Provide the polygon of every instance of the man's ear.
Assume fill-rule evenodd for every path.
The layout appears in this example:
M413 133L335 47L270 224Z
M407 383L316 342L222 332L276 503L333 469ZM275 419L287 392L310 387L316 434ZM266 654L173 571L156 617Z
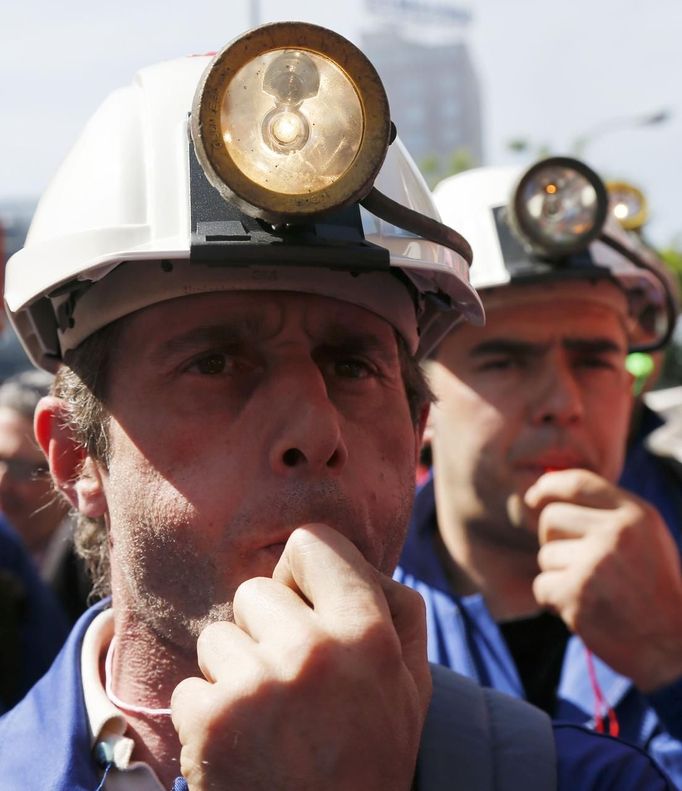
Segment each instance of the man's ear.
M58 488L75 509L84 515L93 518L101 517L106 512L106 500L98 467L82 445L76 440L70 423L68 407L61 399L52 396L48 396L41 399L35 411L34 424L35 436L47 459L52 476Z

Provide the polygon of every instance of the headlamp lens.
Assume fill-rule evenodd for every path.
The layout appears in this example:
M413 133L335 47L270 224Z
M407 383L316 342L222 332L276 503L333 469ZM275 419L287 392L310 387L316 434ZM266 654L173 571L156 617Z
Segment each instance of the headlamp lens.
M540 253L550 256L565 255L580 251L601 232L606 212L606 193L602 183L596 174L580 162L566 158L554 158L537 164L526 173L517 187L513 202L513 221L524 240Z
M228 85L224 95L220 116L221 130L227 153L240 171L254 183L270 190L290 195L315 192L338 180L351 166L358 152L364 131L362 105L352 84L337 65L321 55L294 50L276 50L260 55L242 67Z

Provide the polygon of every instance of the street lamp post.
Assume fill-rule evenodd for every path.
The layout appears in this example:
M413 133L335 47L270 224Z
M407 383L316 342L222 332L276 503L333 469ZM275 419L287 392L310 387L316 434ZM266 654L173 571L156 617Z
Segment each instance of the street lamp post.
M644 114L610 118L603 121L593 127L586 132L576 137L572 146L572 150L576 157L582 158L588 145L598 138L611 132L661 124L669 120L672 114L669 109L664 108L656 112Z

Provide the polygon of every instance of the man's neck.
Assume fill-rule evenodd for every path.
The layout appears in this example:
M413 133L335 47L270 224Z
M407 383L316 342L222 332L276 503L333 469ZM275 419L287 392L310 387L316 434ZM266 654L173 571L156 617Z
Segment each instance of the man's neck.
M454 595L463 596L481 593L494 620L501 621L524 617L540 611L531 588L538 571L536 555L531 552L493 545L484 540L477 540L476 528L453 527L452 522L446 526L439 524L439 532L434 539Z
M183 656L172 650L170 646L125 614L116 613L116 643L112 666L112 687L118 699L126 703L151 709L168 709L175 686L184 678L198 675L196 659ZM135 742L133 758L147 763L154 770L163 786L170 789L174 779L180 775L179 759L180 753L180 744L169 714L143 714L124 710L129 727L127 733Z

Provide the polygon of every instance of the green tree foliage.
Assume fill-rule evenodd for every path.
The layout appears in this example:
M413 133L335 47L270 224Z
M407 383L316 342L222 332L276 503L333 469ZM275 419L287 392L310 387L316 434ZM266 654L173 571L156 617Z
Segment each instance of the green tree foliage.
M455 149L447 157L441 157L436 154L430 154L422 158L419 163L419 168L423 175L429 187L433 189L439 181L447 177L472 168L478 165L471 151L466 147L462 146Z
M682 334L680 330L680 322L679 319L677 329L666 352L661 374L657 384L657 389L678 386L682 383ZM682 295L682 251L678 242L674 242L669 247L659 250L659 254L669 269L677 279L678 287L678 293Z

